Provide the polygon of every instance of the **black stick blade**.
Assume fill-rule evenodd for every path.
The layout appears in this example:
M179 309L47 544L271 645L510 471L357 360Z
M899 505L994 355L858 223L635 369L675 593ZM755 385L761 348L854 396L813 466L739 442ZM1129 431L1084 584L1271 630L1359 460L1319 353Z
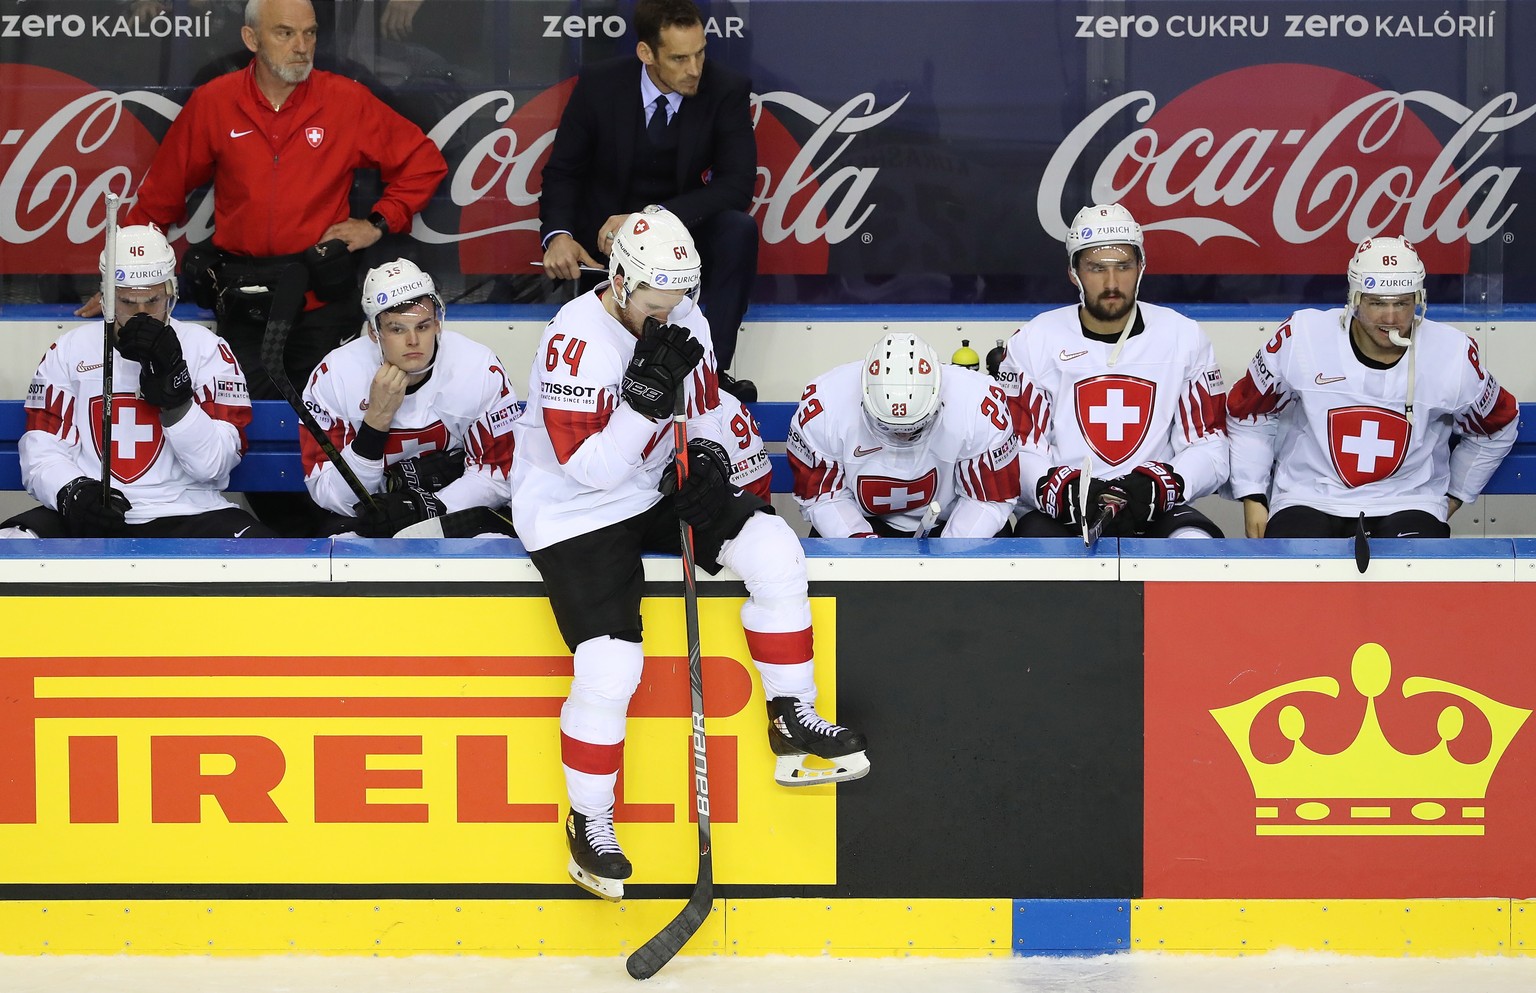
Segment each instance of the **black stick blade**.
M711 911L713 899L712 872L708 867L701 867L700 878L688 902L670 923L627 958L626 968L633 979L642 980L651 978L676 956L687 942L699 931Z
M1354 557L1358 572L1364 574L1367 570L1370 560L1370 550L1367 532L1365 526L1365 514L1361 512L1357 521L1357 527L1354 542Z

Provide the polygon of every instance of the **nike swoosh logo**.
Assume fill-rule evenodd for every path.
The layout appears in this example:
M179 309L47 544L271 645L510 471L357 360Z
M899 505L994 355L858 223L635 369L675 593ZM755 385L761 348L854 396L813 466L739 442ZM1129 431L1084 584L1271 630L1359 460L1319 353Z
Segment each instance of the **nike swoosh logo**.
M1068 353L1063 349L1058 356L1061 361L1069 361L1087 354L1087 350Z
M1315 383L1320 386L1342 381L1348 377L1342 376L1326 377L1319 373L1315 379Z
M1417 536L1420 534L1417 532L1401 532L1395 537L1403 538Z
M867 450L860 447L856 446L853 453L855 457L864 457L873 454L882 450L883 446L877 446Z
M250 530L250 526L246 526L235 533L233 537L237 538L243 536L246 531Z
M232 129L229 133L229 137L233 139L241 137L253 133L254 129L243 131L236 131Z

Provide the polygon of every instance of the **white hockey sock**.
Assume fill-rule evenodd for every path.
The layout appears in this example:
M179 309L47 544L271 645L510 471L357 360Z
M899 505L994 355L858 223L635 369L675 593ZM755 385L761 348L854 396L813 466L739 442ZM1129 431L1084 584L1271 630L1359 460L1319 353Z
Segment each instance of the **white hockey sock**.
M1171 538L1213 538L1210 534L1204 530L1197 527L1186 526L1175 529L1169 536Z
M572 808L588 816L600 813L613 805L616 777L621 765L628 705L641 677L643 666L642 645L605 636L582 642L575 650L571 693L561 708L561 757Z

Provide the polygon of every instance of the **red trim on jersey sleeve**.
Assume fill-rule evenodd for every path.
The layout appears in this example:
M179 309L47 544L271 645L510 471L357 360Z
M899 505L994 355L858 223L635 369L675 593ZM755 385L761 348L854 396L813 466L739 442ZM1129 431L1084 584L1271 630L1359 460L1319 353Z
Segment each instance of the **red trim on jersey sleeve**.
M1021 496L1021 484L1016 455L1001 466L992 466L990 457L977 458L966 463L961 478L963 487L969 497L984 502L1013 502Z
M509 476L515 445L513 433L509 430L498 437L483 423L476 422L466 436L467 464L489 466L498 471L504 477Z
M329 459L307 430L300 434L301 461L307 479L319 466L329 463ZM326 433L338 452L348 444L355 434L348 423L336 421Z
M1033 384L1025 383L1019 397L1008 397L1008 406L1014 422L1016 432L1021 441L1030 444L1038 444L1048 424L1050 411L1046 404L1043 392L1036 393Z
M812 629L808 627L799 631L770 633L743 629L750 654L754 661L765 664L786 665L798 664L810 661L814 658Z
M1275 387L1260 392L1249 371L1226 393L1226 416L1239 419L1256 417L1274 412L1280 404L1280 394Z
M205 387L203 391L206 398L199 402L199 406L211 419L232 424L236 427L238 435L239 454L243 456L248 451L247 428L252 419L252 409L247 405L230 405L217 403L212 398L212 393Z
M813 468L802 461L792 451L787 454L793 477L793 494L802 499L811 500L830 494L840 488L843 473L837 463L823 462Z
M1466 434L1483 436L1492 436L1516 419L1519 415L1518 404L1515 398L1503 387L1499 387L1499 392L1489 413L1485 416L1480 416L1473 412L1460 419L1460 425Z
M1189 382L1187 392L1179 404L1180 416L1186 442L1192 442L1210 435L1226 432L1226 394L1211 394L1199 380Z
M720 406L718 373L715 367L704 362L700 362L691 373L693 388L690 392L687 407L687 416L691 418ZM699 404L702 397L702 406Z
M598 409L594 411L579 411L545 406L543 413L546 431L550 439L558 462L564 466L588 438L604 429L611 418L616 406L616 399L604 390L598 398Z
M26 431L40 431L66 440L72 427L75 398L68 392L49 386L46 388L44 406L40 408L26 408Z
M561 760L564 765L578 772L593 775L608 775L617 774L621 768L624 745L623 741L609 745L600 745L581 741L561 732Z
M772 503L772 494L771 487L772 475L771 470L748 482L745 490L759 497L768 503Z

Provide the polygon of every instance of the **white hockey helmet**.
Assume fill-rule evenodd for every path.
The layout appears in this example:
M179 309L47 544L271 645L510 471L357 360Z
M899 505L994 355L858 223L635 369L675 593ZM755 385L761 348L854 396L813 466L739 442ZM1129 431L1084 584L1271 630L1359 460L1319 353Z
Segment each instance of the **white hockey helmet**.
M1414 308L1412 332L1423 319L1427 311L1425 293L1426 269L1415 248L1406 239L1394 237L1376 237L1360 242L1346 269L1349 288L1346 329L1357 313L1363 296L1395 296L1412 295ZM1398 347L1406 347L1410 340L1393 331L1388 336Z
M620 227L612 245L609 260L609 274L614 283L615 302L621 307L627 306L629 294L642 286L662 290L683 290L691 300L697 295L701 277L701 263L691 234L678 217L663 206L652 204L629 216ZM617 278L623 275L623 288L619 288Z
M923 339L911 333L892 333L882 337L866 356L861 377L864 410L872 427L896 447L915 444L936 420L940 409L941 363L935 350Z
M153 287L165 285L169 299L167 319L177 300L176 270L177 259L167 239L158 229L150 225L130 225L117 229L114 248L114 284L119 287ZM99 258L99 269L102 279L102 291L105 296L107 286L106 253L104 249Z
M379 315L422 299L431 299L438 321L443 320L445 309L443 302L436 290L434 280L413 262L402 257L369 270L364 280L361 303L369 327L377 333Z
M1065 239L1070 268L1075 266L1078 254L1087 249L1108 245L1128 244L1134 247L1139 262L1145 262L1144 239L1141 227L1126 208L1117 203L1084 207L1074 217Z

